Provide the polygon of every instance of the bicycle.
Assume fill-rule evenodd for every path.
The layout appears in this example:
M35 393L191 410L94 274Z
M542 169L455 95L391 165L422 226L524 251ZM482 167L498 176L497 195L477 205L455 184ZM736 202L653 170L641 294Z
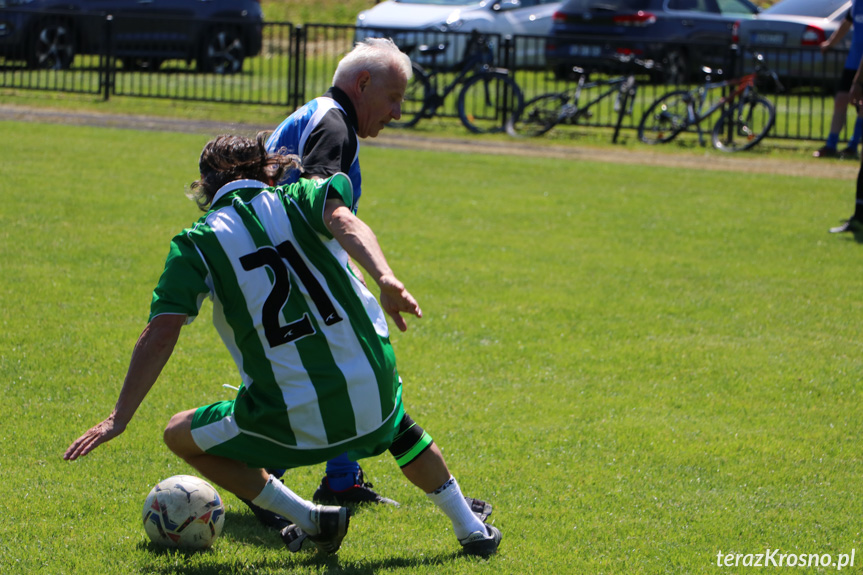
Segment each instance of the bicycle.
M439 108L458 85L462 86L458 96L457 107L461 121L467 129L474 133L495 133L503 130L506 118L523 104L523 93L507 69L492 67L493 51L486 36L474 31L469 38L461 68L440 93L437 89L439 69L433 67L427 70L416 63L412 63L413 73L406 90L402 108L404 120L391 122L392 127L412 127L422 119L433 117ZM445 51L446 45L440 44L435 46L422 45L416 48L421 54L432 57Z
M614 96L614 110L618 114L612 141L616 143L624 116L632 114L633 105L637 91L636 77L634 71L624 76L589 82L583 69L574 66L573 70L578 76L577 86L571 90L542 94L531 99L507 121L507 131L510 135L534 137L545 134L557 125L563 123L577 124L581 119L592 117L591 108L607 98ZM647 70L654 69L654 63L625 57L618 57L619 62L635 64ZM583 93L598 90L600 93L582 105L581 98Z
M758 53L752 53L756 63L753 72L734 79L715 81L711 79L712 71L706 68L707 75L705 83L692 90L676 90L664 95L651 104L640 121L638 129L638 137L643 143L652 144L669 142L692 126L696 127L700 145L704 145L703 133L700 126L702 121L724 108L712 130L712 144L718 150L732 152L750 149L761 141L774 125L776 117L775 105L759 94L756 85L758 78L770 77L779 91L784 89L776 74L765 65L763 56ZM708 95L712 90L730 88L730 93L723 96L704 110Z

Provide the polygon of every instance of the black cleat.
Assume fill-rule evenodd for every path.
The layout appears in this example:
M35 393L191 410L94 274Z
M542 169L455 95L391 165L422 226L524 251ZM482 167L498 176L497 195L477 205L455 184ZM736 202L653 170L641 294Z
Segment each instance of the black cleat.
M249 500L241 499L241 501L247 505L261 524L280 531L286 527L292 524L292 522L286 518L274 512L262 508L256 505Z
M487 557L497 552L499 546L502 538L501 532L495 527L491 525L485 524L486 534L479 531L472 533L466 538L459 540L465 554L482 557Z
M291 552L295 552L313 547L326 554L333 554L338 551L349 527L350 511L346 507L324 506L318 505L310 514L311 519L317 526L319 530L317 535L309 535L295 524L288 525L280 533L282 540Z
M373 484L364 481L362 469L360 469L359 476L356 484L344 490L338 491L332 489L329 484L327 477L323 477L320 485L313 495L313 501L320 503L325 503L345 506L366 503L377 503L394 505L398 507L399 503L391 499L382 496L373 490Z
M839 153L836 148L825 145L820 148L813 153L813 157L818 158L839 158Z
M840 151L838 155L839 159L848 160L860 160L860 155L857 150L856 146L849 146L844 149Z
M477 499L465 497L465 499L472 512L478 517L481 522L485 523L487 519L492 513L492 505L484 501Z
M830 228L830 233L858 232L863 232L863 222L859 221L854 216L841 225L836 227Z

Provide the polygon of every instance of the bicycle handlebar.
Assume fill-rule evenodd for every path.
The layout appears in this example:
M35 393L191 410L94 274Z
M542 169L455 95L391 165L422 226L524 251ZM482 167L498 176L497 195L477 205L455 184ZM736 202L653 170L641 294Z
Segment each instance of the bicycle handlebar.
M762 53L747 49L747 53L750 54L755 61L755 73L760 76L771 78L779 91L784 91L784 87L779 78L776 72L771 69L766 65L764 57Z
M475 29L470 32L461 62L461 66L466 66L470 60L475 54L478 59L490 65L494 55L487 36Z

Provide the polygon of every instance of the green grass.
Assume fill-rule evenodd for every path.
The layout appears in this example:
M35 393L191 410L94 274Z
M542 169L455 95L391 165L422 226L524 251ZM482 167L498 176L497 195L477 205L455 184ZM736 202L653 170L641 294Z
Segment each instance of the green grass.
M161 444L161 429L176 411L230 397L221 384L236 382L235 369L209 323L210 306L184 333L172 360L126 433L75 464L60 459L68 443L111 411L133 346L146 321L150 294L162 269L170 237L199 216L182 187L193 179L204 136L3 122L7 147L0 171L5 209L0 214L0 305L4 311L0 336L0 372L4 386L0 496L0 572L64 574L357 573L676 573L741 572L716 567L717 553L849 553L861 546L860 374L863 363L857 320L863 311L855 272L862 246L849 236L829 236L825 229L851 210L854 183L703 170L363 148L365 194L360 213L376 230L393 267L420 301L425 317L393 336L409 412L434 436L467 493L495 503L494 522L505 535L500 554L486 562L461 557L447 520L402 477L388 455L363 463L372 481L402 508L366 508L356 516L338 558L292 556L230 494L224 534L209 553L189 555L157 551L148 544L139 518L150 486L168 475L191 472ZM309 497L323 470L316 468L292 471L288 483Z

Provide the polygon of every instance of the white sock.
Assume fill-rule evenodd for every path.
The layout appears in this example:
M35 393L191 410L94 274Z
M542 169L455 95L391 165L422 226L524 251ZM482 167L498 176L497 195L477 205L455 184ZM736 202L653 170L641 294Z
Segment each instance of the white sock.
M451 476L449 480L434 492L426 495L451 519L456 537L460 540L465 538L472 533L478 531L486 533L484 525L471 510L465 499L455 478Z
M307 534L316 535L319 529L311 520L310 513L316 506L312 503L298 496L274 476L270 475L266 485L252 503L260 507L279 514L289 519L297 525Z

